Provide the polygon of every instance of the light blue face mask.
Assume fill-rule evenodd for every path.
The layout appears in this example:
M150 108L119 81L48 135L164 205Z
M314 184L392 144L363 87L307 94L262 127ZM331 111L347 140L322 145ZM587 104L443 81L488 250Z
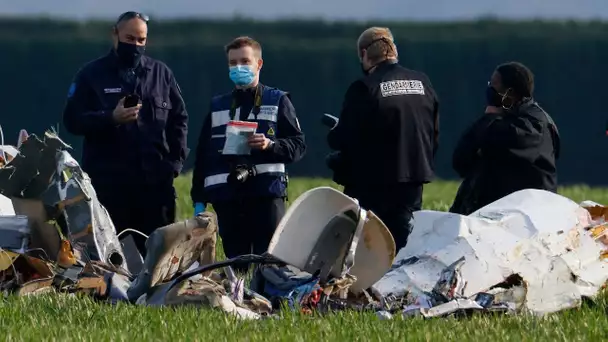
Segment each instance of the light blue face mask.
M254 81L255 75L252 67L248 65L238 65L229 67L229 76L232 81L238 86L245 86L250 84Z

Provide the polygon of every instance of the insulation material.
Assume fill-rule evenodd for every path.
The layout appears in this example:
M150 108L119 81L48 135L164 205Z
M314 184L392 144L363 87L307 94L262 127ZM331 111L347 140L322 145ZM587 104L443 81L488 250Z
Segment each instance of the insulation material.
M373 291L380 296L398 296L407 293L421 294L431 292L449 266L462 259L452 293L459 292L457 296L446 299L470 298L481 292L486 292L515 274L522 278L525 291L525 301L520 302L520 309L540 315L579 306L583 297L594 297L608 278L608 266L601 256L608 247L599 240L595 239L590 228L598 226L587 210L571 200L553 193L539 190L524 190L512 194L493 203L468 216L434 211L421 211L414 213L414 227L407 246L400 250L390 271L373 286Z
M3 195L0 195L0 216L10 216L15 215L15 210L11 201L10 198L7 197Z

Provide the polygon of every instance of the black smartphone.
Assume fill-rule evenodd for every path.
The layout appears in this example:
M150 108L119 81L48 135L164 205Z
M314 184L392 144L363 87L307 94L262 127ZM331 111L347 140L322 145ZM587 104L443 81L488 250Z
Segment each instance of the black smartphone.
M128 108L137 106L139 102L139 96L135 94L127 95L124 101L124 108Z

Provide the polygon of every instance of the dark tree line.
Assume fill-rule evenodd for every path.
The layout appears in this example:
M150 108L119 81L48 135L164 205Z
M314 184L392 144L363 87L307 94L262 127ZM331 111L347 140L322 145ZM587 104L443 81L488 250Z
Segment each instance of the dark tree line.
M325 112L338 114L346 86L360 74L355 45L358 34L370 25L390 26L395 36L401 64L427 72L441 100L441 146L437 161L438 175L443 178L452 178L451 159L452 146L460 134L475 117L483 114L485 86L494 67L504 61L517 60L529 66L536 75L536 99L553 116L561 131L563 142L562 160L559 165L561 183L608 184L604 171L607 167L605 125L607 117L604 103L606 68L608 57L608 23L593 22L589 23L505 22L486 20L464 23L425 24L419 23L328 23L309 21L257 22L243 21L155 21L153 17L149 27L149 54L166 62L174 71L182 89L190 116L190 146L193 150L211 95L231 90L222 46L237 35L250 35L262 43L265 63L262 74L262 82L291 92L303 128L307 134L309 152L303 161L289 168L292 176L329 176L324 164L326 128L321 125L319 118ZM3 19L0 23L2 86L4 103L1 123L9 139L16 138L18 130L24 127L33 133L61 122L61 111L71 79L81 64L109 51L111 22L76 23L45 20ZM60 125L60 134L77 149L75 156L79 156L80 140L65 133Z

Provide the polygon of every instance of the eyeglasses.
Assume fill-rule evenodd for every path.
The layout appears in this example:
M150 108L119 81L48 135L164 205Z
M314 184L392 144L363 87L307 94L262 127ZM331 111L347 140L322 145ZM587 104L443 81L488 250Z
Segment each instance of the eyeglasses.
M134 11L127 11L119 16L116 22L116 24L117 24L123 21L130 20L134 18L138 18L142 20L148 24L149 18L146 14Z

